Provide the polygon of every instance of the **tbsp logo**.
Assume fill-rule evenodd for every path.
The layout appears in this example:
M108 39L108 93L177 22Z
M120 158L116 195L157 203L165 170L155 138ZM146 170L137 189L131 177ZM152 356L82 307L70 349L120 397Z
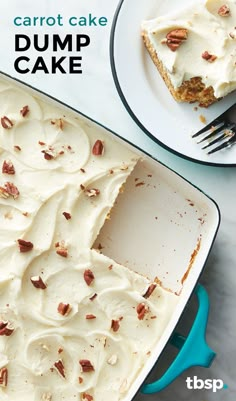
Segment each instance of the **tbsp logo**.
M217 392L218 390L225 389L228 387L223 381L222 379L208 379L202 380L204 379L200 379L196 376L193 376L193 378L189 377L188 376L186 380L187 388L190 389L199 390L203 389L212 390L213 392Z

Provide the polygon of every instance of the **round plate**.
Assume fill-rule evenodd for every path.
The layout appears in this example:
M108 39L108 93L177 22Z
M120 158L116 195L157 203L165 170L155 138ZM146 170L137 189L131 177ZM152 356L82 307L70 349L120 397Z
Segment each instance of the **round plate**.
M136 0L122 0L117 8L112 27L110 43L110 56L113 75L118 92L127 110L139 126L153 139L164 147L181 156L201 163L222 166L236 166L236 146L229 149L224 149L209 156L191 136L204 127L203 120L209 123L235 103L235 93L231 94L208 108L202 108L192 104L178 103L173 99L144 46L141 36L141 22L167 13L171 10L179 8L179 3L174 0L139 0L138 5ZM181 0L181 8L189 4L189 0Z

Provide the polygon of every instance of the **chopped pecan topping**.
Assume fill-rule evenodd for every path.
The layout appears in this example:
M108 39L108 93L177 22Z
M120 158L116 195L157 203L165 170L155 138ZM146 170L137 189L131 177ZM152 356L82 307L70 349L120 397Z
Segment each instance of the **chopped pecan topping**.
M9 193L8 192L5 188L0 186L0 198L8 199L7 198L9 197Z
M118 356L115 354L111 355L111 356L107 361L108 364L113 366L114 365L116 364L118 360Z
M18 145L14 145L14 150L17 151L21 151L21 147Z
M55 244L56 248L56 252L58 255L66 258L68 255L68 249L65 247L64 242L59 243L59 242Z
M34 246L32 242L23 240L24 239L19 239L17 240L20 252L23 253L28 252L32 250Z
M94 371L94 368L90 361L85 359L81 359L83 360L79 360L79 365L80 363L82 372L89 372Z
M207 51L206 51L202 53L202 58L211 63L215 61L217 58L217 56L211 54Z
M65 122L64 121L62 118L57 119L51 120L51 124L54 125L55 125L55 127L61 130L63 130Z
M100 194L100 190L95 188L90 188L92 189L85 189L85 191L84 191L87 196L90 197L95 197L99 195Z
M93 399L93 395L92 397L91 395L87 393L83 393L82 399L83 398L85 400L89 401L93 401L94 397Z
M84 279L87 285L90 286L94 280L95 278L94 274L93 273L90 269L86 269L84 272Z
M83 379L80 375L78 378L79 384L82 384L83 383Z
M12 175L16 174L15 173L15 169L13 164L9 159L8 161L4 160L2 167L2 173Z
M228 5L225 4L221 6L218 10L218 15L223 16L221 17L226 17L230 15L230 9Z
M96 316L92 314L87 314L86 317L87 320L96 319Z
M85 169L84 168L80 168L80 171L83 173L85 173Z
M172 51L176 51L184 41L186 41L188 36L188 32L187 29L183 28L178 28L180 29L175 29L167 33L166 38L166 39L161 42L166 44L170 49Z
M4 185L4 189L3 187L0 187L0 196L4 198L8 198L6 197L11 196L15 199L17 199L19 197L20 193L18 189L14 184L10 182L6 182Z
M20 252L23 253L28 252L32 250L34 245L33 244L32 242L23 240L24 239L19 239L17 240Z
M5 116L1 118L1 124L4 129L9 129L13 127L13 124L11 120L6 116Z
M71 219L71 214L67 212L64 212L62 213L66 219L67 220Z
M141 303L137 305L136 310L138 315L138 319L141 320L143 320L145 315L149 310L149 308L143 303Z
M20 112L22 116L22 117L26 117L26 116L29 112L29 108L27 104L26 106L22 106L24 107L20 110Z
M46 284L45 284L40 276L32 276L30 279L34 287L38 289L44 289L42 290L46 289Z
M46 143L42 141L38 141L38 144L41 146L45 146L46 144Z
M56 252L58 255L66 258L68 255L68 250L65 248L61 248L61 247L57 249Z
M111 329L115 332L117 332L119 330L120 326L120 322L121 321L112 319L111 325Z
M50 151L47 151L43 150L42 153L44 154L44 158L47 160L51 160L54 159L54 156L51 151L51 154Z
M143 297L147 299L152 294L155 289L157 284L153 283L148 287L148 288L146 292L144 293Z
M95 293L89 298L92 302L97 296L97 293Z
M96 140L96 141L93 146L92 150L92 154L96 156L98 156L103 155L104 151L104 145L102 141L100 140Z
M5 367L4 367L0 369L0 387L7 387L8 379L8 369Z
M61 304L60 302L57 309L59 313L63 316L66 316L71 312L72 308L70 304L65 304L61 302Z
M54 366L59 374L64 378L65 378L65 368L63 363L61 359L57 361L54 364Z
M8 321L0 321L0 336L9 336L14 332L14 328L12 324Z
M61 354L63 352L63 348L60 347L58 350L58 354Z

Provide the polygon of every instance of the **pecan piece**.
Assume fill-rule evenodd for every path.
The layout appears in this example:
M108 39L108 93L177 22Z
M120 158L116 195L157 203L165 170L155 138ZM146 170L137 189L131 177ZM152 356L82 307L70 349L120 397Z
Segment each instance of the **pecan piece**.
M89 360L83 359L81 360L79 360L79 365L80 363L82 372L89 372L94 371L94 367Z
M60 247L56 250L56 252L58 255L66 258L68 255L68 250L66 248Z
M218 15L222 16L223 17L231 16L230 15L230 9L228 5L225 4L221 6L218 10Z
M19 197L20 193L18 189L14 184L10 182L6 182L4 185L5 189L6 189L7 193L15 199L17 199Z
M93 273L90 269L86 269L84 272L84 279L87 285L90 286L94 280L95 278L94 274Z
M49 153L50 151L43 150L42 152L44 155L44 159L49 160L50 160L54 159L54 155L51 153L53 152Z
M120 327L120 323L119 320L116 320L112 319L111 325L111 329L115 332L116 332L118 331Z
M174 29L167 33L166 38L162 43L166 43L166 44L170 49L172 51L176 51L184 41L186 41L188 36L188 32L187 29L183 28L178 28L180 29Z
M18 145L14 145L14 149L16 152L21 151L21 147Z
M0 186L0 198L2 198L7 199L9 196L9 194L7 190L6 189L6 188Z
M6 321L0 321L0 336L9 336L14 332L14 328L12 324L10 322Z
M82 395L83 400L92 401L93 401L94 397L93 399L93 395L92 397L91 395L87 393L83 393L83 397Z
M62 213L66 219L67 220L71 219L71 214L67 212L64 212Z
M60 244L59 242L55 244L56 248L56 252L58 255L66 258L68 255L68 249L65 247L64 242L63 240Z
M96 319L96 316L92 314L87 314L86 317L87 320Z
M97 297L97 293L94 293L90 298L89 297L90 301L92 301Z
M9 159L8 161L4 160L2 167L2 173L5 174L14 175L15 173L15 169L13 164Z
M20 110L20 114L23 116L21 117L26 117L26 116L29 112L29 108L27 104L26 106L22 106L24 107Z
M89 197L95 197L99 195L100 194L100 190L96 188L92 188L90 189L86 189L84 190L85 194Z
M103 155L104 151L104 145L102 141L100 140L96 140L96 141L93 146L92 150L92 154L96 156L98 156Z
M42 289L43 290L47 288L45 283L43 281L41 277L39 276L32 276L30 279L34 287L38 289Z
M143 303L141 303L137 305L136 309L137 315L138 313L138 318L139 320L143 320L145 315L149 310L149 308Z
M65 378L65 368L63 363L61 359L57 361L54 364L54 366L59 374L64 378Z
M60 302L57 309L59 314L60 313L62 316L66 316L71 312L72 308L70 304L65 304L61 302L61 304Z
M215 61L217 58L217 56L211 54L207 51L204 51L202 54L202 58L211 63Z
M22 239L19 239L17 240L20 252L23 253L31 251L33 248L33 243L29 241L26 241Z
M149 298L151 294L152 294L155 289L157 284L153 283L148 287L148 288L146 292L144 293L143 297L147 299L148 298Z
M5 116L1 118L1 124L4 129L9 129L13 127L13 124L11 120L6 116Z
M8 369L5 367L4 367L0 369L0 387L7 387L8 379Z

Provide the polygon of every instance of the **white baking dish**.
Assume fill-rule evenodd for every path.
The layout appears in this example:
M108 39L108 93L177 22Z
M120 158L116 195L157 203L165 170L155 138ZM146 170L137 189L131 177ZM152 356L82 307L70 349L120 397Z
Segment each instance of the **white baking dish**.
M142 387L143 392L152 392L161 390L184 370L194 364L208 366L213 360L215 353L209 349L205 342L205 332L209 306L206 291L200 286L196 286L213 243L219 226L220 214L216 203L197 188L173 171L124 140L100 124L50 97L1 73L3 78L21 86L27 91L36 93L38 97L54 103L76 115L85 120L91 129L100 132L105 130L109 135L114 135L140 156L141 160L128 179L125 190L125 194L119 197L112 212L112 219L106 222L94 246L101 244L103 253L134 270L150 277L158 277L164 287L169 289L179 295L179 300L174 314L148 361L123 400L130 401L141 386L170 338L181 350L176 360L166 373L164 377L154 384ZM187 303L195 288L199 303L199 309L195 323L186 341L181 337L172 334ZM197 354L190 350L193 340Z

